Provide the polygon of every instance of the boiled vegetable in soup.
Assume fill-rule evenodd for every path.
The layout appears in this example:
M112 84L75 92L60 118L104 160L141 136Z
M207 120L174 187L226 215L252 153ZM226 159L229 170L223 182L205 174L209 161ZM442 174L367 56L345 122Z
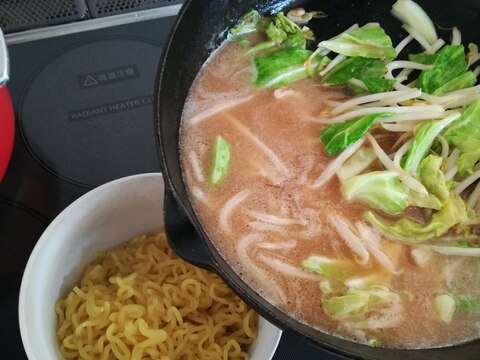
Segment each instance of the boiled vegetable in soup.
M239 20L222 46L211 55L194 82L184 109L181 131L181 157L184 176L193 206L204 228L220 252L249 285L285 313L324 332L373 346L420 348L445 346L478 338L480 329L480 182L480 88L477 84L479 52L476 44L462 44L461 31L454 27L451 39L440 39L431 20L415 2L399 0L391 11L404 25L404 38L396 45L379 23L355 24L331 39L323 39L304 25L309 21L320 21L325 14L298 9L268 17L252 10ZM422 52L409 52L420 45Z

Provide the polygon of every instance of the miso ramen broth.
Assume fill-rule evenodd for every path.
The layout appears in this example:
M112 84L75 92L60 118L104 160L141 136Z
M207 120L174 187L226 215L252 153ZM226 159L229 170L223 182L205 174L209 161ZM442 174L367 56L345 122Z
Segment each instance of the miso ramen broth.
M256 73L250 57L242 45L227 40L206 62L191 88L182 121L180 150L184 177L194 209L203 227L222 255L243 279L270 302L294 318L330 334L367 344L401 348L423 348L445 346L479 337L479 316L472 312L456 310L452 318L443 319L436 308L454 288L467 295L478 295L479 263L476 258L444 255L425 249L390 240L365 220L365 211L372 207L358 199L346 200L338 175L323 181L322 176L336 158L327 154L319 138L319 131L326 126L318 121L319 116L332 116L332 109L355 95L343 86L325 86L310 77L276 88L265 90L251 85ZM228 143L230 158L226 175L215 185L209 179L215 140L219 136ZM379 127L370 134L387 154L402 145L401 132L390 133ZM428 221L429 212L411 206L404 215L420 223ZM371 241L359 247L349 236L352 226ZM382 163L375 159L366 168L372 171L382 170ZM363 149L373 150L370 143L363 139Z

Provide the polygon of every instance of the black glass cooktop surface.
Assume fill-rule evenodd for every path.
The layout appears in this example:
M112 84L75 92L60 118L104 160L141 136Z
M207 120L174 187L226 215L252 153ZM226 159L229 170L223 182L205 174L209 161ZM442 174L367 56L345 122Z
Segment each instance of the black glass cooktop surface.
M171 16L10 45L11 79L8 85L13 99L16 117L16 134L13 156L6 175L0 186L0 277L2 285L0 300L0 343L3 350L0 359L26 360L20 336L17 316L18 296L22 274L30 253L41 234L55 216L77 198L93 188L116 178L139 173L160 171L154 133L153 98L156 68L175 18ZM313 345L294 334L285 332L274 359L278 360L297 359L340 359L340 357Z

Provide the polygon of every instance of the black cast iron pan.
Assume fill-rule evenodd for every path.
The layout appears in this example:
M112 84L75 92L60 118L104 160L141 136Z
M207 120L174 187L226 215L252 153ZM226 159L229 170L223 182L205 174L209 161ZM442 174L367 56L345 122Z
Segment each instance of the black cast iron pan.
M180 121L184 103L193 80L204 62L212 51L225 39L227 29L242 15L253 7L263 13L272 13L300 6L310 10L322 10L328 14L327 19L315 20L309 24L319 39L331 38L355 23L380 22L395 43L405 36L398 21L389 14L394 1L380 0L325 0L321 1L267 0L191 0L186 2L179 15L159 70L157 108L159 137L159 147L162 170L167 183L165 206L165 225L168 237L174 250L183 258L192 263L216 272L248 303L261 315L281 328L292 330L321 346L355 358L385 360L426 359L445 360L455 359L480 360L480 340L470 342L452 347L422 350L403 350L375 348L330 336L297 321L271 305L243 282L213 246L196 217L187 195L181 172L178 147ZM459 0L455 2L448 0L417 0L435 22L440 36L448 41L448 30L457 25L462 32L463 43L480 42L480 0Z

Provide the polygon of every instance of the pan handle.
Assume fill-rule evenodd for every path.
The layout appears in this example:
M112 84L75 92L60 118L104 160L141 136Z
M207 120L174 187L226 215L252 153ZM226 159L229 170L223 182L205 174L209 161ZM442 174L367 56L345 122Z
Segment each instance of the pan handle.
M178 204L170 190L166 186L164 204L164 225L167 238L170 246L177 255L184 260L196 266L215 272L217 268L212 258L205 242L200 236L181 207Z

